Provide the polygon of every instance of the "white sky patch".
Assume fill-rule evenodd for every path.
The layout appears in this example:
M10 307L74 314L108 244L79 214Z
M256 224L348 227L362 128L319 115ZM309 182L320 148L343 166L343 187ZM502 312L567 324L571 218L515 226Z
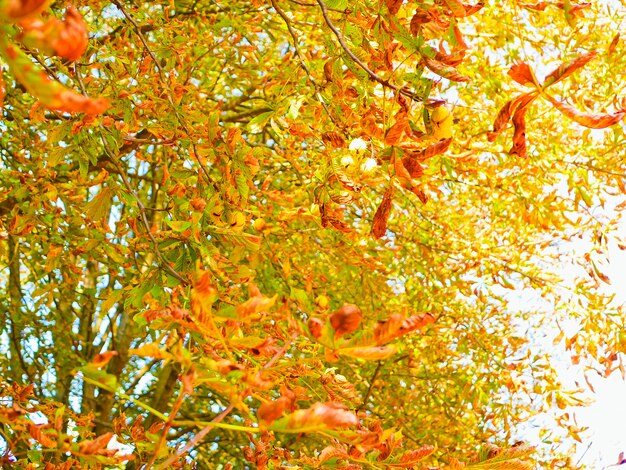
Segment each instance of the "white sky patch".
M578 447L577 455L572 457L573 463L586 465L589 469L626 468L626 465L616 466L619 454L626 451L626 382L618 370L614 371L609 377L603 377L592 371L587 371L586 378L583 366L573 365L565 360L555 366L565 387L572 389L581 387L588 390L585 396L593 402L589 406L569 408L567 411L574 415L578 427L589 428L580 435L583 441ZM615 294L613 305L626 305L626 251L619 248L616 241L609 241L608 246L608 263L602 264L602 269L611 281L610 285L602 284L601 291L608 294ZM626 224L621 222L619 233L626 233ZM589 385L594 388L589 390Z

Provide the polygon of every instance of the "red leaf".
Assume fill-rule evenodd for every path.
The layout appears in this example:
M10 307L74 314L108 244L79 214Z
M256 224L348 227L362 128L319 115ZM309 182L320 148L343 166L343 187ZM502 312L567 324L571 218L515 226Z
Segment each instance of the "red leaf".
M372 233L375 238L380 238L386 233L388 219L391 211L394 191L393 186L390 186L386 191L380 204L374 216L372 227Z
M335 331L335 339L339 338L356 330L360 325L362 318L361 310L356 305L350 304L346 304L333 313L329 318L331 325Z
M347 409L344 405L338 403L330 402L328 403L316 403L310 408L296 411L289 416L287 423L287 430L294 432L303 432L309 429L314 429L325 428L330 429L350 427L359 424L355 414Z
M600 129L612 126L616 124L626 116L626 110L620 110L614 113L585 113L580 111L568 104L557 100L546 94L546 98L553 104L553 106L570 119L581 125L589 128Z
M569 76L577 70L587 64L591 60L599 54L596 52L588 52L570 61L562 63L562 64L546 76L543 86L544 89L560 81Z

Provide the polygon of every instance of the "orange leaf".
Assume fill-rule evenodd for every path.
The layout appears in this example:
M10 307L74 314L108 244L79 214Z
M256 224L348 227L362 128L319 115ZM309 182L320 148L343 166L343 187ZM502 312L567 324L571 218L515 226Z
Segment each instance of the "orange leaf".
M388 129L385 135L385 143L390 146L397 145L402 139L402 137L406 130L409 129L408 118L407 114L401 111L396 117L395 122L392 127Z
M444 0L444 2L451 12L452 16L459 17L465 16L465 8L463 4L458 0Z
M118 351L106 351L95 355L91 362L94 365L99 368L106 366L110 360L114 357L118 355Z
M346 147L346 143L342 136L336 132L327 132L322 134L322 140L326 145L330 144L334 148L342 148Z
M259 313L270 308L275 303L277 296L270 298L264 296L259 293L242 304L237 306L236 309L237 314L240 320L249 320L254 316Z
M346 450L331 446L327 446L327 447L323 449L320 453L318 457L318 462L323 463L333 458L350 459L346 451Z
M402 5L404 0L386 0L386 3L390 14L395 15L399 10Z
M388 342L397 337L397 334L400 329L404 319L401 314L392 314L387 320L378 322L374 328L374 339L377 345L381 345Z
M409 157L416 161L424 161L434 156L442 154L447 151L452 141L452 138L445 138L447 139L442 139L424 149L417 152L411 153ZM408 165L412 168L407 167L408 172L412 172L413 165Z
M362 318L361 310L356 305L350 304L345 304L330 316L330 321L331 325L335 331L335 339L339 338L347 334L355 331L360 325Z
M191 293L191 309L196 319L202 324L206 324L209 320L213 303L218 299L218 292L212 281L212 274L208 271L199 271L199 277L194 283Z
M614 113L585 113L580 111L568 104L557 100L546 94L546 97L559 111L572 120L581 125L589 128L600 129L612 126L616 124L626 116L626 110L620 110Z
M383 322L379 322L374 329L374 338L377 345L380 345L407 334L421 329L435 321L435 317L429 313L422 313L405 318L399 314L392 314L389 319Z
M40 12L48 6L53 1L49 0L12 0L10 1L5 1L2 10L0 13L14 19L19 19L34 15Z
M113 432L109 432L91 440L86 440L79 443L79 454L84 455L114 455L118 451L114 449L106 449L106 447L113 436Z
M488 140L492 142L503 132L512 115L517 112L517 110L526 108L538 96L538 92L534 91L520 95L506 103L501 109L494 122L493 131L488 134Z
M577 70L587 64L592 59L597 56L598 52L588 52L570 61L562 63L562 64L546 76L543 86L544 89L560 81L569 76Z
M547 8L548 4L548 3L543 1L535 4L520 4L521 7L531 10L539 11L543 11Z
M411 178L418 178L424 175L424 169L420 163L418 159L410 155L402 159L402 163L404 167L409 174Z
M399 461L400 463L409 464L413 464L433 453L435 451L435 447L431 445L424 445L416 449L408 451L402 454Z
M433 72L441 76L442 77L455 82L469 82L470 78L457 72L455 68L442 63L430 58L424 57L423 59L426 66L428 68Z
M396 350L396 346L390 345L392 346L370 346L356 347L342 348L337 351L339 354L355 358L367 360L383 360L395 354Z
M428 312L417 314L409 317L404 320L399 331L399 335L404 335L414 331L419 330L430 324L434 323L435 319L434 315Z
M6 92L6 85L3 76L2 70L0 70L0 112L2 111L4 103L4 100Z
M38 442L42 445L49 448L56 447L57 443L56 440L51 437L51 435L43 432L45 425L37 425L31 422L28 422L28 431L31 437L32 437Z
M307 324L310 334L316 339L320 339L322 335L324 324L319 318L310 318Z
M513 65L508 72L508 75L521 85L539 86L538 81L535 76L529 65L523 62L520 62Z
M25 20L20 23L24 31L20 36L21 41L30 47L34 47L44 52L57 55L70 61L74 61L80 58L86 50L88 43L88 31L82 17L73 5L67 7L65 19L62 21L55 18L50 18L45 21L39 18Z
M257 412L257 416L260 422L270 424L282 416L284 412L288 407L290 403L289 399L285 397L281 397L274 401L265 403L260 406Z
M417 35L422 24L430 23L432 19L428 12L421 10L417 10L411 20L410 25L410 31L413 36Z
M355 414L347 409L344 405L332 402L326 403L316 403L308 409L298 410L287 416L286 423L280 423L280 426L276 426L277 430L285 432L307 432L328 429L344 428L358 425L358 420Z
M380 238L386 233L388 219L391 211L394 191L393 186L390 186L386 191L380 204L374 216L372 227L372 233L375 238Z
M411 180L411 176L408 170L404 167L403 160L394 152L392 159L393 161L393 165L395 176L403 180Z

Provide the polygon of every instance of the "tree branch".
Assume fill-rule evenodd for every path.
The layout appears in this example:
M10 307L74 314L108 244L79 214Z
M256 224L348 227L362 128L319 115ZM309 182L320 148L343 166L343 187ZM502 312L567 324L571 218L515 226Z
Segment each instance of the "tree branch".
M330 18L328 12L328 8L323 0L316 0L320 7L325 21L328 26L334 34L345 52L356 64L368 74L371 79L386 87L391 89L415 101L422 101L422 98L418 96L413 92L404 87L399 86L391 83L387 80L381 77L373 71L354 54L347 45L342 33L334 24Z

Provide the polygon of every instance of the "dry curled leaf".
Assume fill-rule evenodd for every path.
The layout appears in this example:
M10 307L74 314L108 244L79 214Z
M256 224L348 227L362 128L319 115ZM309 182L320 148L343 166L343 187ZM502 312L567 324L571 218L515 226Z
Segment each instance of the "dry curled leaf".
M382 201L375 214L372 225L372 233L375 238L380 238L386 233L388 220L393 203L394 187L390 186L385 192Z
M520 95L509 101L501 108L494 122L493 131L488 134L488 140L491 142L495 140L504 130L507 124L511 120L511 116L515 114L519 110L525 110L539 95L539 93L535 91L534 91Z
M517 110L513 116L512 121L514 126L513 145L509 152L511 154L515 154L523 158L528 158L526 143L526 126L525 117L526 107L517 109Z
M596 129L600 129L609 127L615 125L626 117L626 110L620 110L614 113L588 113L582 112L568 104L564 102L557 100L549 95L545 94L546 98L550 101L552 105L568 118L585 127Z
M346 147L345 141L339 133L335 132L326 132L322 134L322 140L326 145L330 144L334 148L342 148Z
M424 57L423 59L424 63L428 69L440 76L449 80L456 82L469 82L470 78L466 76L459 73L455 68L430 58Z

